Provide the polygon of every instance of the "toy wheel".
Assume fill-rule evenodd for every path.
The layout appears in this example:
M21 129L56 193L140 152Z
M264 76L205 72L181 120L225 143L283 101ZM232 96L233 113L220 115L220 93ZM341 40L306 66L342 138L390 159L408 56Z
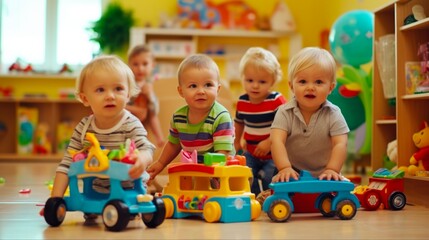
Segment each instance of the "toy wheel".
M255 199L251 199L251 220L255 220L256 219L260 216L261 212L261 207L260 203L256 200Z
M334 217L336 213L334 212L336 211L331 210L332 208L332 200L334 196L332 194L328 193L324 193L321 197L318 208L323 216L326 217Z
M337 215L340 219L344 220L348 220L352 219L355 215L357 211L356 206L352 201L348 200L343 200L339 202L336 209Z
M401 192L395 192L391 194L389 198L389 208L393 210L399 210L403 209L406 204L406 199L405 195Z
M273 221L276 222L285 222L290 218L291 214L291 208L289 202L288 202L285 200L282 199L280 200L273 201L273 202L270 206L268 213L267 213L269 218Z
M171 218L173 216L175 207L173 202L170 198L166 197L164 198L163 199L165 207L165 218Z
M220 220L221 214L221 208L218 202L211 201L204 204L203 212L203 216L206 221L211 223L212 222L216 222Z
M122 202L118 200L111 200L104 208L102 214L103 222L106 228L110 231L120 231L124 229L128 224L130 219L130 215L128 207Z
M161 224L162 224L166 216L166 211L165 204L163 199L158 197L155 197L152 201L156 208L156 212L150 213L142 214L142 220L147 227L151 228L155 228Z
M44 218L47 223L52 226L55 227L59 226L63 221L65 219L66 211L66 207L64 199L59 197L52 197L47 200L45 204L44 213Z
M380 207L381 203L381 199L378 193L374 191L367 191L364 195L363 200L364 198L364 202L362 204L365 209L370 210L376 210Z

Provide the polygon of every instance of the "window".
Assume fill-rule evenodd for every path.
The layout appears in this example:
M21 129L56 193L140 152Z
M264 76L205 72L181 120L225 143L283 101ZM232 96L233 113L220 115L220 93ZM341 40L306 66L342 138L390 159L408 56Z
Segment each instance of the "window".
M94 54L98 53L99 47L97 43L90 41L91 33L88 29L92 23L100 18L102 9L102 0L0 0L0 17L1 21L0 32L0 41L1 45L0 54L0 63L2 67L2 72L5 72L10 65L19 59L21 64L31 64L35 70L42 71L57 72L63 64L67 64L73 67L79 67L85 64L93 58Z

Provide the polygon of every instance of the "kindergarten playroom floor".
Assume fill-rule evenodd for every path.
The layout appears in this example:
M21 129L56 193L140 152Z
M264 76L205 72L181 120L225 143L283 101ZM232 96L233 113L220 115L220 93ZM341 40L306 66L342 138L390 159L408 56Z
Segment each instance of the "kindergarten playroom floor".
M370 212L359 209L355 217L350 220L340 220L336 218L323 218L320 213L304 214L293 214L287 223L272 223L264 211L259 218L253 222L235 223L207 223L200 219L167 219L157 229L150 229L145 227L141 220L133 220L124 231L117 233L106 231L100 218L93 224L84 224L82 213L74 212L68 212L64 222L58 227L50 227L38 213L50 193L45 183L53 178L57 162L0 162L0 177L6 179L5 183L0 184L0 239L429 239L428 228L429 208L408 205L401 211L379 210ZM23 189L30 189L32 193L18 193Z

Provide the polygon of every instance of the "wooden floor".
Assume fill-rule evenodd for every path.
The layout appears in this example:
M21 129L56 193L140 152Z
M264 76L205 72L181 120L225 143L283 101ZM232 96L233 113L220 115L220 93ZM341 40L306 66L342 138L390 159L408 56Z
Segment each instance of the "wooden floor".
M352 220L340 220L336 218L324 218L319 214L293 214L287 223L272 223L264 212L256 221L241 223L208 223L199 219L167 219L157 229L150 229L145 227L141 220L133 220L123 232L115 233L106 231L100 218L94 224L85 224L82 214L77 212L68 212L65 221L58 227L50 227L38 213L49 194L46 182L53 178L57 163L11 162L0 162L0 177L6 178L6 183L0 185L0 239L429 239L428 228L429 208L408 205L401 211L380 210L371 212L360 209ZM32 189L30 194L20 194L19 190L27 188Z

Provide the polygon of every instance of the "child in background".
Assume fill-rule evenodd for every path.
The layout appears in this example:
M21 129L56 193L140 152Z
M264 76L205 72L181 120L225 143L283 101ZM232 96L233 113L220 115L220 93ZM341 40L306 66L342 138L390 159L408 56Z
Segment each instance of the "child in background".
M206 55L200 54L196 54L190 56L183 60L178 69L178 80L179 84L177 88L179 95L185 99L187 105L178 109L173 115L170 124L168 140L158 160L149 167L148 171L152 180L160 172L179 154L182 149L189 152L197 150L199 163L203 163L203 155L208 152L214 152L226 154L234 154L234 150L233 146L234 138L233 126L231 116L226 108L216 101L217 96L220 89L220 76L218 67L214 61Z
M68 151L79 151L84 149L84 137L87 132L94 133L99 141L100 145L108 149L119 149L121 144L125 143L126 139L130 139L134 141L139 152L138 154L130 157L136 161L129 171L129 177L133 179L143 176L143 180L148 180L148 175L145 171L146 167L152 162L153 153L155 148L147 139L147 133L140 120L125 109L127 103L131 97L139 93L139 89L136 85L133 74L129 67L117 57L113 56L102 56L93 60L83 68L76 83L76 98L85 106L91 108L93 114L82 119L75 128L64 156L56 171L51 197L63 197L69 182L68 173L72 161L72 157ZM99 187L94 183L94 189L106 187L102 180Z
M288 103L280 107L276 114L271 129L271 150L274 162L279 172L273 178L273 182L281 182L299 178L298 170L307 170L314 176L320 179L335 180L343 180L340 171L346 158L347 150L347 143L349 128L339 108L326 99L335 87L336 83L336 62L330 53L323 49L312 47L301 49L290 61L288 70L289 84L294 96Z
M280 105L284 104L286 101L282 94L278 92L272 91L273 86L282 79L282 73L280 65L277 59L271 52L259 47L249 48L241 60L239 66L239 70L242 80L243 87L246 93L240 96L238 100L234 126L235 128L235 138L234 145L237 152L244 149L244 155L246 158L247 166L251 168L253 173L253 181L251 187L251 191L257 196L261 191L258 178L261 178L263 190L267 190L276 169L270 153L271 142L270 139L270 128L276 112ZM245 146L241 145L242 136L245 141Z
M153 70L155 66L155 61L153 55L147 45L137 45L129 51L128 60L128 64L134 74L135 80L138 86L141 90L140 94L136 98L132 98L127 107L129 111L139 118L146 127L151 129L155 137L157 146L160 147L164 145L164 138L158 116L159 110L159 104L153 88Z

